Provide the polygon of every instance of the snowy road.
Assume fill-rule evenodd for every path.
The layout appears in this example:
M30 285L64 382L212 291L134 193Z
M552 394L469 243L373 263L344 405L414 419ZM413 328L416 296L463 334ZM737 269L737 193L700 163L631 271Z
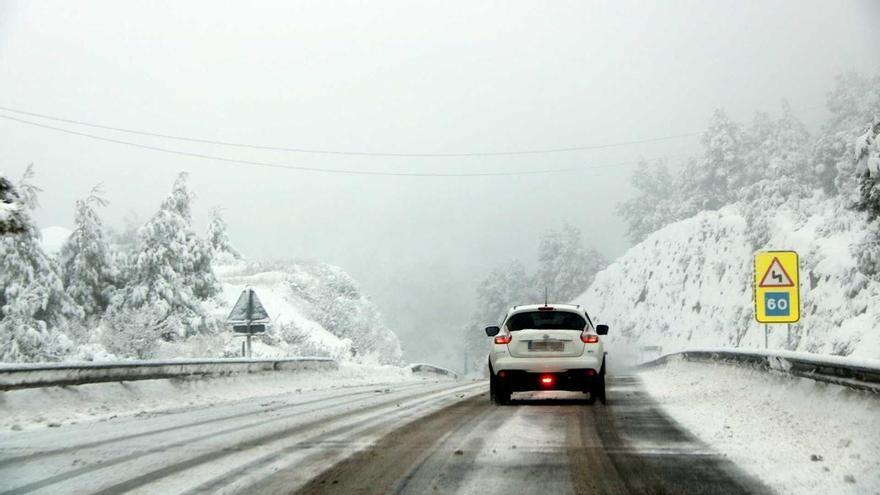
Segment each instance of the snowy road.
M539 493L640 493L649 492L728 493L761 492L765 489L669 420L631 377L611 379L608 406L585 404L577 395L538 393L522 396L517 405L500 407L489 404L484 382L418 382L296 394L143 415L122 420L87 423L0 435L0 493L194 493L199 492L300 493Z

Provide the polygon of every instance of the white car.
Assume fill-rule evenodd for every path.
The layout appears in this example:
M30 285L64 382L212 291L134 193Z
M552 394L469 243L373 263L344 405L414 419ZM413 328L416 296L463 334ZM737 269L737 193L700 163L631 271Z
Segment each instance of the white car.
M512 391L558 390L579 391L590 394L588 402L592 403L597 399L605 404L605 352L600 337L608 332L608 325L594 325L584 309L574 305L544 305L515 306L507 313L501 326L490 326L485 329L486 334L494 340L489 356L490 394L494 403L503 404L509 402Z

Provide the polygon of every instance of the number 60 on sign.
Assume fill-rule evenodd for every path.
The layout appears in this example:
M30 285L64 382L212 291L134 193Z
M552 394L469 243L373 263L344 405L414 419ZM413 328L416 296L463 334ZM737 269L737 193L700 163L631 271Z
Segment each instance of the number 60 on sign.
M769 251L755 253L755 310L756 320L761 323L793 323L799 321L799 270L797 253L793 251Z

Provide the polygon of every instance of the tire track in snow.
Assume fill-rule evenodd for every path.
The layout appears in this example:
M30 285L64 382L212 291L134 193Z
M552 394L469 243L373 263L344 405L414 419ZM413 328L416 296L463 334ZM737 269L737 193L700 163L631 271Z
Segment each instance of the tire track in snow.
M486 388L485 383L445 391L431 397L430 401L420 401L412 407L403 404L395 411L388 415L373 414L364 419L329 430L307 440L298 442L271 454L259 458L185 492L186 495L194 495L198 493L213 493L225 489L246 476L259 477L267 466L282 463L276 471L267 473L255 483L245 484L236 488L243 493L265 493L288 492L292 487L307 481L301 474L310 471L318 473L328 466L337 463L356 452L361 444L368 449L371 445L369 439L380 437L396 429L398 425L413 421L417 421L437 407L435 402L456 401L462 392L468 393L475 388ZM282 462L285 456L313 449L315 452L293 462Z
M300 402L271 407L256 407L252 410L216 417L204 420L178 424L172 426L108 438L85 443L67 446L48 450L38 451L23 455L4 457L0 458L0 470L10 465L18 465L33 459L43 459L50 456L66 454L145 437L217 423L247 417L252 417L257 413L268 413L314 405L335 400L341 397L348 397L366 395L374 395L377 386L369 386L370 390L359 392L343 392L326 397ZM409 384L401 387L392 387L396 391L403 390L417 385ZM260 401L282 397L282 396L261 397ZM198 408L187 408L187 409L170 413L188 412ZM379 388L392 388L383 385Z
M322 409L309 409L267 419L263 418L257 418L243 424L235 424L227 428L217 430L149 448L83 466L3 491L0 495L6 495L27 493L60 483L104 469L126 463L153 454L185 447L195 442L241 432L254 428L264 427L267 423L275 423L284 421L309 414L319 413ZM377 396L376 392L364 392L363 396L340 402L334 402L331 407L336 408L355 404ZM222 451L232 455L236 450L236 446L224 447ZM251 413L242 416L254 418L255 414ZM398 397L384 402L386 403L401 399ZM336 400L339 396L335 396L327 400ZM233 419L240 419L236 413ZM348 414L344 412L338 415Z
M354 416L366 414L387 408L403 401L417 402L447 390L461 388L460 383L451 387L447 386L409 396L397 397L364 407L354 412L345 411L329 416L324 416L308 422L280 430L271 431L267 433L219 450L209 452L140 475L102 489L93 493L100 495L106 495L129 491L145 486L155 481L163 479L201 465L244 451L263 446L268 443L290 438L317 428L322 428L336 421ZM357 399L346 403L361 402Z

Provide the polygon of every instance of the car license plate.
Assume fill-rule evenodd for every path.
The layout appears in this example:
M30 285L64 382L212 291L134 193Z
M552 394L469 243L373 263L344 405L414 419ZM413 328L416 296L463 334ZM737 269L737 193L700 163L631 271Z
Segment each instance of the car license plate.
M529 341L529 346L528 344L529 351L542 352L562 352L564 349L564 343L560 341Z

